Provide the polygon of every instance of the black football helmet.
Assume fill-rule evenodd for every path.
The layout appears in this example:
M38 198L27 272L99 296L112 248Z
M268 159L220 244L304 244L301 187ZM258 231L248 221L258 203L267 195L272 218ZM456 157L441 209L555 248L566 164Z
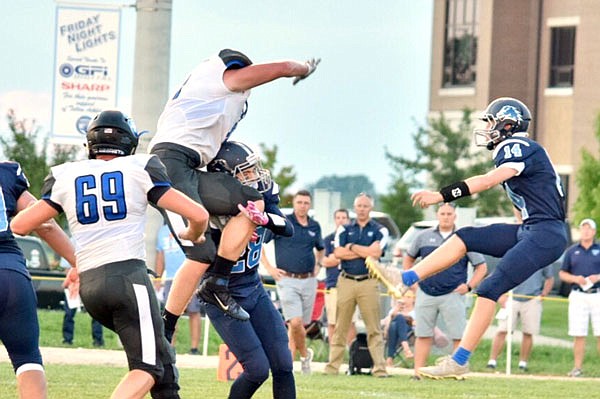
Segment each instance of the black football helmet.
M88 155L89 159L95 159L97 155L104 154L122 156L130 155L134 154L138 144L138 134L133 120L117 110L107 110L96 115L88 125L86 137L87 141Z
M232 141L227 141L222 144L220 149L215 157L207 166L208 172L216 172L227 173L237 178L242 184L256 188L260 192L267 192L273 184L269 170L263 168L259 156L255 153L246 145L240 142Z
M527 132L532 117L528 107L522 102L514 98L506 97L501 97L491 102L487 107L480 119L486 123L486 128L474 130L475 140L476 145L481 146L485 146L488 150L492 150L502 141L516 133L521 132Z

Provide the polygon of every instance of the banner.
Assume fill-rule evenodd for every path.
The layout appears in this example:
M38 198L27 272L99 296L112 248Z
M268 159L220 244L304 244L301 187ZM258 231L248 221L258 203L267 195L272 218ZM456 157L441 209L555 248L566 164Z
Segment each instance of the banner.
M120 32L120 9L100 8L91 8L83 6L68 6L58 4L56 18L54 77L52 116L52 137L54 143L81 144L84 140L88 124L95 115L103 110L116 108L117 93L118 59Z

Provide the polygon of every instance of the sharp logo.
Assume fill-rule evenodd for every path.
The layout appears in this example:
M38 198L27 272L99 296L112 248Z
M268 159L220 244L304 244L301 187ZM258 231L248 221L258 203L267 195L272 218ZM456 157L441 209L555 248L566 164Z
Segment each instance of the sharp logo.
M62 77L68 78L73 76L108 77L108 67L99 65L87 65L83 64L73 65L69 63L65 63L59 66L59 71Z

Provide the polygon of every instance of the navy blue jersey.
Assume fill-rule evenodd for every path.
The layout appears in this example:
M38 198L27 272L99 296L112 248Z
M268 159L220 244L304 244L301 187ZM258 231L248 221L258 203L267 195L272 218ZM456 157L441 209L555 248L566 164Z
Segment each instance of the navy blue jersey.
M0 269L16 270L29 277L29 274L26 267L26 260L11 231L9 226L10 220L17 214L17 202L19 198L28 188L29 184L19 164L14 162L0 162L0 264Z
M326 277L325 281L326 285L326 290L337 286L337 282L339 275L341 271L338 267L328 267L324 270L326 270ZM326 257L332 253L333 253L334 249L335 231L325 237L324 240L325 251L324 256Z
M371 219L362 229L359 224L355 221L340 227L336 230L335 242L335 247L343 247L347 244L351 243L366 246L368 246L378 240L383 253L388 241L389 233L386 227ZM349 274L356 275L360 275L369 273L364 258L358 258L354 259L341 261L341 269Z
M263 193L263 197L265 204L265 212L269 219L267 225L257 227L256 231L260 238L255 242L249 242L245 250L232 268L229 284L230 291L235 294L235 287L240 287L254 284L260 280L258 273L258 267L260 259L262 245L264 241L265 233L267 229L283 236L291 236L293 233L293 227L284 216L278 206L280 200L279 195L279 186L274 182L271 189ZM210 232L218 246L220 240L221 231L214 229Z
M501 142L494 150L493 156L496 167L510 167L518 171L517 175L502 183L508 196L514 205L521 213L524 224L537 222L541 220L565 220L564 193L560 179L553 166L545 149L536 142L530 139L521 133L516 133L510 138Z
M568 248L565 254L561 269L573 275L587 277L596 274L600 274L600 245L595 242L587 250L579 243L575 244ZM600 288L600 282L596 282L592 288Z
M285 217L293 225L294 233L292 237L285 237L267 230L265 238L265 243L274 240L275 248L275 254L277 267L290 273L311 273L315 270L316 259L313 249L323 250L324 248L320 224L312 218L308 217L308 226L300 224L293 213Z

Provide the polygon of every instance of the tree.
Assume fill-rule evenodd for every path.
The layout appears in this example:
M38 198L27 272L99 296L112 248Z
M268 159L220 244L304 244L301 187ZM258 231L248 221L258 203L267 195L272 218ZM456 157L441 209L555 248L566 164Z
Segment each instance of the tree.
M417 207L413 207L410 198L410 186L405 180L401 171L397 171L398 175L390 187L390 193L379 196L379 202L383 211L389 214L392 219L396 222L401 233L405 232L410 226L412 222L422 219L423 213L421 209Z
M465 109L457 130L453 130L443 114L438 118L429 119L429 125L425 127L419 127L413 138L415 147L414 160L392 154L386 149L386 156L397 173L402 172L403 178L409 188L414 189L427 187L440 188L454 182L463 180L469 177L486 173L492 165L489 159L489 154L482 151L475 151L471 143L472 131L471 110ZM470 197L464 197L457 201L457 205L467 207L476 206L479 216L511 215L511 204L499 186Z
M576 173L576 183L579 189L579 195L576 200L573 208L575 220L579 221L585 218L592 218L595 220L600 220L600 161L584 147L582 147L582 161L579 168ZM595 134L596 138L600 143L600 113L596 119Z
M286 193L286 191L296 180L296 174L293 170L293 166L283 166L276 172L275 166L277 162L277 156L278 146L274 145L270 149L265 143L260 143L260 148L263 155L262 162L263 167L270 170L273 180L278 184L280 189L281 207L288 207L292 205L292 200L293 194Z
M353 208L354 199L359 193L364 192L376 197L374 184L364 175L357 175L341 176L334 175L321 177L316 183L309 186L309 190L313 191L316 189L324 189L335 192L340 192L342 208L351 209ZM374 202L377 208L378 201Z
M10 109L7 114L8 125L11 133L7 138L5 135L0 136L0 145L6 159L18 162L25 172L30 184L29 191L37 197L40 196L44 179L48 174L51 166L71 160L75 157L77 150L74 146L55 146L53 153L52 160L48 163L48 154L47 150L49 141L47 136L43 139L41 147L37 144L41 128L36 124L36 120L18 119L14 111Z

